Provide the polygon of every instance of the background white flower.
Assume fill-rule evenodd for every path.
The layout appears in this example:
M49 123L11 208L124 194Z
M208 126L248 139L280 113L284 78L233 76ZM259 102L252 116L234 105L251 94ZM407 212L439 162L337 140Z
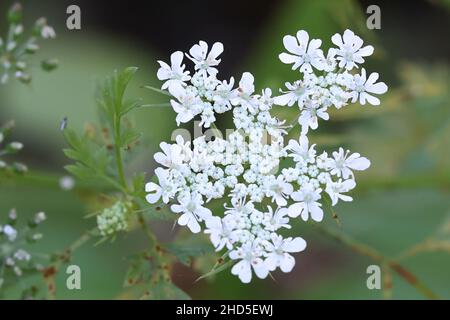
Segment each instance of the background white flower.
M336 50L337 59L339 62L339 68L345 68L350 71L353 67L357 67L357 64L361 64L365 62L364 57L372 55L374 50L373 46L368 46L362 47L363 41L360 37L356 35L350 30L346 29L344 32L343 36L337 33L331 37L331 41L340 48Z
M373 105L380 105L380 100L376 97L368 93L377 94L382 94L386 93L388 88L384 82L374 83L379 79L379 74L375 72L370 74L366 80L366 71L363 67L360 75L355 75L354 80L354 84L350 87L354 90L350 94L352 98L353 103L359 99L360 105L365 105L366 101Z
M210 52L208 54L208 44L204 41L200 41L199 44L194 45L189 51L190 55L186 56L195 63L195 70L199 70L199 72L203 74L207 73L214 76L219 72L216 67L221 61L218 57L224 50L222 43L218 42L214 43L212 47Z
M185 85L184 82L189 81L191 77L189 75L189 71L184 71L185 67L182 63L184 55L181 51L177 51L172 53L170 58L171 62L171 66L164 62L159 60L160 67L157 72L157 78L162 81L166 81L162 85L161 89L165 90L172 86L176 84Z
M312 73L312 66L318 70L323 70L324 62L324 58L322 50L319 49L322 43L321 39L313 39L309 42L309 36L307 32L303 30L297 31L296 37L287 34L283 39L284 46L289 53L282 53L278 56L282 62L286 64L293 64L292 69L295 70L300 68L300 72L308 73Z

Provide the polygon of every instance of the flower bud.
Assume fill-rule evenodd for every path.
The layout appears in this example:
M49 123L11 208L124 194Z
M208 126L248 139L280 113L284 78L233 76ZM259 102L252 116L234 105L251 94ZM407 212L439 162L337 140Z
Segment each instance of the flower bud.
M26 53L30 54L34 54L35 53L39 50L39 46L38 45L34 43L31 43L27 45L25 49Z
M27 166L21 163L14 163L12 167L15 172L20 174L23 173L27 172L28 170Z
M54 70L58 67L59 63L60 62L56 59L48 59L43 61L42 60L41 66L44 71L46 71L50 72Z
M109 236L114 234L120 231L126 231L128 228L128 219L129 205L121 201L117 201L112 207L104 209L102 213L97 216L97 222L99 230L102 236Z
M11 142L6 146L5 151L6 153L13 154L17 152L23 148L23 144L19 142ZM16 74L20 72L21 71L17 72L16 73ZM16 76L17 78L17 75Z
M21 4L19 3L14 3L11 7L8 12L8 23L11 24L18 24L22 19L22 13L23 9Z
M17 71L15 75L18 80L25 84L29 84L31 81L31 75L30 75L27 73L21 71Z

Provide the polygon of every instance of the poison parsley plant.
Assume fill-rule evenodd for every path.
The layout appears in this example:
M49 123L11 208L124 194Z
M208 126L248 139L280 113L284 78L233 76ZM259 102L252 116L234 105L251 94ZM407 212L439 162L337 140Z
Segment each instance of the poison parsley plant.
M292 83L286 83L287 90L274 97L269 87L257 93L252 73L244 72L235 88L235 79L219 80L217 76L223 45L215 42L208 53L209 46L203 41L193 46L186 56L194 62L194 73L187 72L180 50L171 55L171 66L161 61L157 77L163 81L162 90L168 89L178 125L200 117L200 125L208 129L215 121L218 115L229 111L233 114L234 131L224 139L220 137L208 141L204 135L189 142L178 135L174 144L161 142L161 150L153 158L162 166L155 170L158 181L146 184L147 201L151 203L164 202L178 217L178 225L186 226L194 233L205 231L217 251L227 250L225 254L234 264L231 272L245 283L251 282L253 272L258 278L266 278L269 272L279 268L284 272L292 271L295 263L292 253L303 251L307 245L302 237L284 238L281 231L291 228L290 221L298 217L305 221L310 219L319 222L324 218L323 201L327 197L334 206L340 201L353 201L347 193L356 187L354 172L367 169L371 162L359 154L341 149L330 156L325 152L318 153L306 136L309 129L317 130L319 119L329 120L328 109L333 106L339 109L351 101L376 105L381 102L374 95L386 93L387 87L383 82L376 83L379 74L373 73L367 77L364 67L359 73L352 73L374 49L370 46L362 47L363 41L348 29L343 36L334 35L332 40L339 48L330 48L325 58L320 39L310 39L306 31L300 30L296 36L285 36L283 40L287 53L280 54L281 62L293 65L292 70L299 70L302 78ZM297 106L299 110L298 123L302 126L301 137L284 142L289 126L270 114L273 105ZM218 212L209 205L212 199L223 199L224 212ZM280 170L280 160L292 157L293 164Z

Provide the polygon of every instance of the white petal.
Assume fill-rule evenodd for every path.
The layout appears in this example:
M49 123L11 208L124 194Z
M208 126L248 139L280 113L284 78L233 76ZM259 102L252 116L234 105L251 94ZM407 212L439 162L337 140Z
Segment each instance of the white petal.
M279 57L280 61L286 64L290 64L294 63L299 60L299 57L297 56L286 53L282 53L278 55L280 56Z
M349 44L353 43L355 35L351 30L347 29L346 29L343 36L343 40L345 44Z
M183 53L181 51L177 51L173 53L172 53L170 58L171 60L172 69L173 68L179 68L181 65L183 58Z
M296 203L289 206L288 211L288 216L294 218L299 217L297 216L301 215L304 210L304 204L302 203Z
M277 254L271 252L264 262L269 270L269 271L273 271L278 267L279 261Z
M283 43L286 49L290 52L296 54L301 54L300 46L299 45L296 38L294 36L290 35L287 35L283 37ZM287 62L286 62L284 63L289 63Z
M323 211L319 206L317 203L313 203L309 205L308 208L311 214L311 218L315 221L318 222L322 221L323 217Z
M231 270L231 274L239 276L239 279L244 283L249 283L251 280L252 276L250 264L246 261L243 260L235 264Z
M210 58L215 59L224 51L224 47L222 43L221 42L217 42L215 43L214 43L208 56Z
M275 105L284 106L289 104L291 100L291 93L287 93L280 96L274 97L273 101Z
M295 238L290 240L288 239L285 240L282 247L284 251L289 252L299 252L303 251L306 247L306 242L303 238L299 237L297 237Z
M149 204L153 204L155 203L159 201L157 200L159 200L161 196L161 192L159 190L158 192L151 194L147 194L145 197L147 202L151 203Z
M285 254L284 258L281 260L280 264L280 268L283 272L287 273L291 271L295 265L295 259L290 255L289 254Z
M372 55L374 51L374 47L370 45L369 45L367 46L366 46L362 48L358 51L358 54L362 56L368 56Z
M263 279L267 277L269 271L267 267L263 262L261 259L257 259L257 262L253 264L252 265L256 275L258 278Z
M201 230L201 228L198 222L195 218L195 217L191 215L191 217L188 222L187 225L191 232L195 233L199 233Z
M337 33L333 35L331 39L333 43L334 44L338 46L339 47L341 47L343 45L342 40L342 38L340 34Z
M303 30L301 30L297 32L297 38L301 47L304 48L305 50L309 40L309 36L307 32Z
M365 99L370 103L370 104L375 106L380 105L380 101L379 98L376 97L368 94L366 93L361 93L364 94Z
M381 82L368 86L366 86L366 91L371 93L378 94L384 94L388 89L387 85L383 82Z
M359 157L359 158L349 161L348 162L348 167L353 168L351 169L362 171L362 170L366 170L371 165L370 160L364 157Z
M365 84L367 86L373 85L377 80L379 78L379 74L376 72L374 72L370 74Z

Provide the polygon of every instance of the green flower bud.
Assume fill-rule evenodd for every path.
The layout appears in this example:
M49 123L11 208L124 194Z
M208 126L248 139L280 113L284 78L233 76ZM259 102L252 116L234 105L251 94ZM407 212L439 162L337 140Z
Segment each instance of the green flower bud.
M60 62L56 59L49 59L42 61L41 66L44 71L50 72L54 70L58 67L59 63Z
M104 209L102 213L97 216L97 224L101 235L106 237L114 234L121 231L126 231L128 228L128 214L129 216L130 205L121 201L117 201L112 207Z
M32 31L33 36L37 37L41 37L41 33L43 28L47 25L47 21L46 18L42 17L36 21Z
M15 172L18 173L24 173L29 170L28 169L27 166L21 163L14 163L12 167Z
M24 72L18 71L15 75L18 80L25 84L29 84L31 81L31 75L28 75L30 74Z
M23 9L21 4L19 3L14 3L11 7L8 12L8 20L9 24L17 24L21 22L22 18L22 13Z
M27 45L25 49L26 53L30 54L34 54L35 53L39 50L39 46L38 45L34 43L31 43Z
M20 142L12 142L8 144L7 149L7 150L12 152L16 152L22 149L23 148L23 144Z

